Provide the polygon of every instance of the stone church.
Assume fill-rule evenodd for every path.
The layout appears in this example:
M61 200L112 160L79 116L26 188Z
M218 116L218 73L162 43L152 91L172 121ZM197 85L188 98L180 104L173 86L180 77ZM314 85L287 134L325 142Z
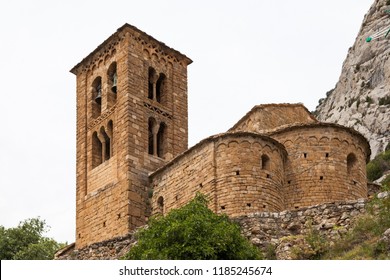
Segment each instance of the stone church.
M199 192L204 193L210 199L209 206L215 213L225 213L234 218L261 212L280 212L333 201L344 201L367 197L367 183L365 166L370 156L370 148L366 139L356 131L339 125L319 122L302 104L270 104L256 106L225 133L212 136L188 149L188 117L187 66L192 62L190 58L159 41L133 26L125 24L79 63L70 70L77 78L77 134L76 249L117 237L123 236L138 227L146 224L149 216L183 206Z

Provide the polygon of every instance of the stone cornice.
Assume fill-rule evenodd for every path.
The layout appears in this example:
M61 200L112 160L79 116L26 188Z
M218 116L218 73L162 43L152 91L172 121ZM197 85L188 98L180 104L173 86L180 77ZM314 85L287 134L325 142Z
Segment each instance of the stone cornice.
M119 42L123 40L126 36L126 34L130 34L131 37L137 41L141 42L145 49L153 49L155 53L161 56L165 56L167 61L172 61L179 62L184 65L188 65L192 63L192 60L183 54L159 41L134 26L126 23L121 27L113 34L101 44L92 52L79 63L72 68L70 72L76 75L81 72L87 71L91 68L108 54L112 54L112 51L115 49Z
M149 174L149 177L152 177L161 172L167 168L171 166L177 162L182 158L189 154L193 151L209 143L214 143L222 139L231 137L232 138L237 138L234 140L245 137L251 137L259 139L273 144L283 153L286 158L287 156L287 152L284 146L276 140L268 136L259 134L258 133L250 132L239 131L237 132L228 132L215 135L209 137L204 139L198 143L174 158L166 164L160 168L153 172Z
M276 134L281 134L285 132L301 129L309 129L325 127L335 128L346 131L346 132L355 136L359 138L362 142L365 147L367 155L366 161L368 162L370 158L371 152L370 146L368 140L361 134L357 131L352 128L346 127L338 124L332 123L320 122L316 122L318 123L308 123L296 124L288 125L267 133L265 134L271 137L272 137Z

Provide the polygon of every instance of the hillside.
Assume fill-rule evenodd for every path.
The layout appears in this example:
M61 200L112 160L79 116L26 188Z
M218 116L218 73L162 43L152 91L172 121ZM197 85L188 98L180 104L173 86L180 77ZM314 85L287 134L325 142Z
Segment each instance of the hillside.
M390 1L384 0L375 0L365 16L361 27L354 44L349 50L346 58L343 64L341 74L339 80L334 88L327 93L325 98L319 100L319 104L316 109L315 114L320 121L336 123L353 128L361 133L369 140L372 151L371 157L374 158L378 153L382 152L390 141L390 62L389 58L390 54L390 35L385 38L386 33L390 28ZM366 37L374 37L370 42L366 42ZM382 33L376 39L373 35L378 34L378 32Z

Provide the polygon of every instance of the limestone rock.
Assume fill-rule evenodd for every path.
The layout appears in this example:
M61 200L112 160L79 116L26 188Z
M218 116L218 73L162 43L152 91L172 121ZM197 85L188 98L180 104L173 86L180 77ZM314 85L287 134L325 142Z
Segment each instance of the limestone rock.
M377 39L367 43L366 38L376 32L385 28L389 25L390 16L386 11L390 9L390 5L386 5L387 2L382 0L375 0L368 12L365 16L361 27L354 44L349 50L348 54L343 64L341 75L334 89L328 92L326 98L320 100L316 110L316 115L320 121L331 122L336 123L353 128L361 133L369 140L372 151L371 158L383 151L390 139L390 55L389 38L385 38Z
M390 228L386 230L382 235L381 240L380 238L379 242L383 242L387 248L387 249L390 253Z

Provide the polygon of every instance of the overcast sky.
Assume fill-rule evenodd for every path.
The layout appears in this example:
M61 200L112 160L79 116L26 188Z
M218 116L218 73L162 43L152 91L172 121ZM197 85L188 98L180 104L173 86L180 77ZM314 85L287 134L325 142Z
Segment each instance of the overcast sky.
M226 131L256 104L271 103L291 103L302 102L311 112L326 92L334 87L340 74L342 64L358 33L361 23L373 0L330 0L318 2L307 0L246 0L230 1L194 0L190 1L158 0L138 1L126 0L94 1L70 0L63 1L25 0L2 1L0 5L0 69L1 85L0 190L0 226L15 227L20 220L40 216L52 227L48 235L62 242L73 242L75 234L75 164L76 156L75 143L76 93L75 76L68 71L126 22L138 28L191 58L194 62L189 67L189 141L190 147L209 135Z

